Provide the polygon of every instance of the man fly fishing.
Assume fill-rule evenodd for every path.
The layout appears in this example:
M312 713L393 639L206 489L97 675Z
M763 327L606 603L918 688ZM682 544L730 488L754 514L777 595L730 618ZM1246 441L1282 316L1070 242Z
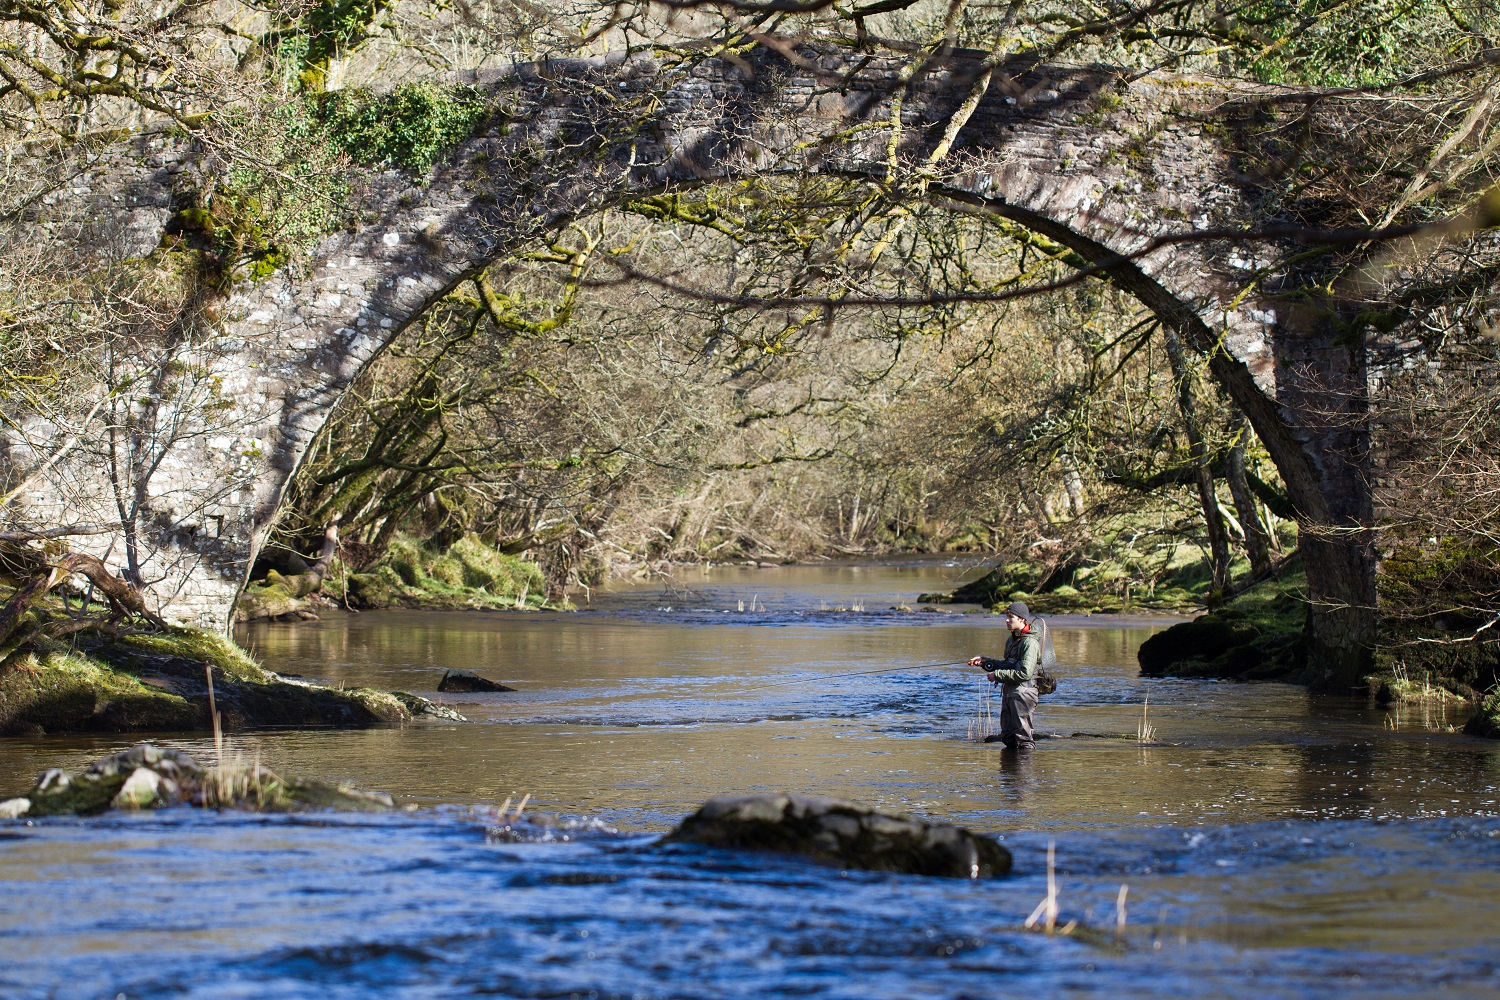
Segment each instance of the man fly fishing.
M970 665L984 668L989 681L1002 685L1001 731L997 736L986 737L986 742L1000 741L1009 749L1029 750L1034 747L1032 714L1038 702L1039 694L1036 680L1043 653L1043 640L1032 628L1032 618L1025 603L1015 601L1006 608L1006 623L1011 635L1006 644L1003 660L978 655L968 661Z

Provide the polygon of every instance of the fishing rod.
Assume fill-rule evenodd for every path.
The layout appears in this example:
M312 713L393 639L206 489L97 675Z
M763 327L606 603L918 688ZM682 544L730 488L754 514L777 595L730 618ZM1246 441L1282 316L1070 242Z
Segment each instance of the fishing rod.
M865 676L902 671L909 671L946 666L968 665L968 661L941 661L937 662L915 665L903 665L864 671L848 672L841 672L833 676L840 677L850 677ZM792 679L749 686L753 687L774 687L806 682L815 678L800 677Z

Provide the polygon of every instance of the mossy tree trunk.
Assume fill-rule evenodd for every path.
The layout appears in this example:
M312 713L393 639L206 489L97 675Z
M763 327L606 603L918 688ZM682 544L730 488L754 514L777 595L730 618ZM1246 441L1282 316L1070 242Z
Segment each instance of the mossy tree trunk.
M1236 407L1235 424L1236 438L1226 457L1226 477L1240 522L1244 538L1246 554L1251 564L1253 577L1259 579L1268 575L1272 569L1267 530L1262 523L1249 482L1246 466L1246 439L1251 431L1242 413Z
M1193 374L1188 365L1184 348L1177 330L1169 324L1163 324L1163 331L1177 393L1178 404L1190 449L1199 501L1202 510L1210 548L1213 593L1210 602L1221 599L1229 583L1229 548L1227 531L1219 508L1215 481L1211 468L1211 459L1200 427L1193 385Z
M1358 687L1372 670L1377 630L1373 495L1369 473L1370 433L1367 354L1362 332L1351 328L1328 303L1308 302L1277 303L1283 314L1277 323L1274 400L1263 393L1240 371L1221 379L1251 421L1281 475L1297 515L1300 549L1306 563L1310 606L1307 635L1310 682L1316 687L1336 692ZM1215 360L1216 367L1228 369L1229 363Z

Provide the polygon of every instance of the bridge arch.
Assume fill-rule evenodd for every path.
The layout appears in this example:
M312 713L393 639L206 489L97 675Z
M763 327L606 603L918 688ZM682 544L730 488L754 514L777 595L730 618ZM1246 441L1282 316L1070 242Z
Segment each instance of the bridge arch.
M216 305L218 337L193 347L228 405L218 410L219 432L184 435L156 472L144 504L155 588L166 615L222 630L290 479L347 386L408 324L465 280L547 230L644 192L795 170L909 183L924 196L1003 216L1069 247L1137 297L1209 359L1211 372L1247 414L1286 483L1303 521L1316 607L1313 651L1331 681L1357 677L1373 637L1374 571L1369 493L1364 483L1364 356L1339 342L1323 315L1244 293L1247 272L1278 249L1221 235L1255 221L1258 210L1221 125L1234 105L1267 95L1255 87L1153 75L1125 85L1109 68L1029 67L988 71L977 54L955 53L933 61L908 80L905 60L832 49L784 53L763 48L743 58L672 67L646 59L549 62L470 81L507 109L417 186L393 171L377 178L361 199L362 229L326 237L303 267L239 286ZM155 203L157 229L164 223L171 177L148 157L134 164L138 205ZM73 468L75 482L98 480L97 470ZM127 221L154 238L136 210ZM93 482L103 508L108 486ZM1330 416L1330 398L1349 412Z

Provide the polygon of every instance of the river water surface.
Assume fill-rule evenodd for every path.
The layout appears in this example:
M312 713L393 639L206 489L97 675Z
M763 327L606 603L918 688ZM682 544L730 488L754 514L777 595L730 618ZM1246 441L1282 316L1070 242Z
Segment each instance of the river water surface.
M1164 996L1497 996L1500 983L1500 744L1463 737L1441 713L1391 713L1284 685L1140 679L1134 650L1167 620L1110 616L1054 618L1060 689L1038 709L1039 748L1022 757L967 738L983 720L985 684L959 660L1003 647L999 617L910 608L918 592L953 587L963 570L932 561L688 572L674 582L615 587L578 613L378 612L248 628L240 637L271 669L337 683L412 690L454 705L471 721L364 731L260 731L230 736L229 751L289 775L341 780L395 793L411 810L395 816L251 816L171 810L147 815L0 824L0 996L13 997L213 996L811 997ZM657 837L711 795L765 791L813 792L996 834L1016 853L1012 876L979 883L833 870L790 859L656 845ZM0 793L18 793L46 766L77 767L140 739L76 736L0 740ZM1055 845L1062 920L1080 923L1073 934L1047 936L1021 928L1046 891L1047 846ZM519 689L508 694L435 695L445 667L467 667ZM527 794L527 822L502 822L494 807ZM211 742L160 737L212 761ZM1157 744L1136 741L1146 698Z

